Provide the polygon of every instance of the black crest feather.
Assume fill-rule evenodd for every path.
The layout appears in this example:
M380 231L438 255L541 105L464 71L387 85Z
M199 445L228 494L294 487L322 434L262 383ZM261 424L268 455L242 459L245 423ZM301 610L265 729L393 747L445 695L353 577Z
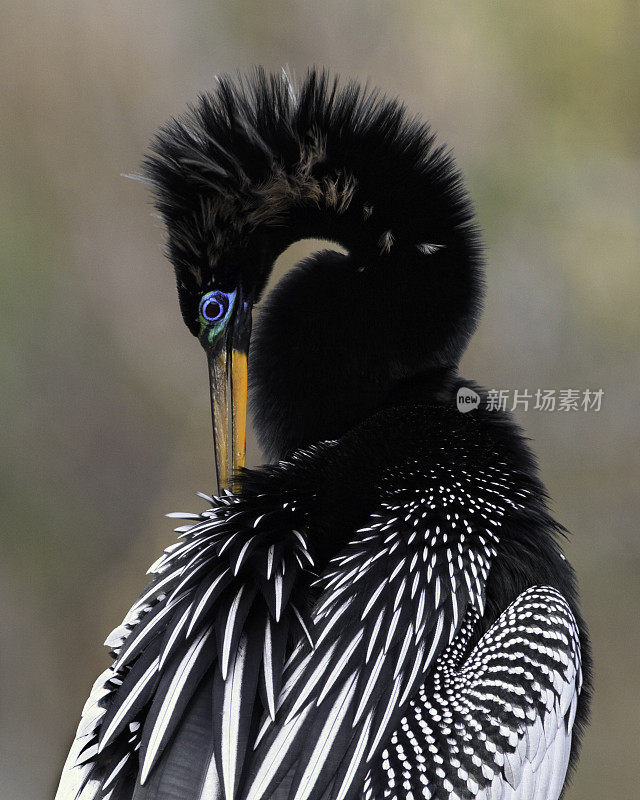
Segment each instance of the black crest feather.
M311 70L297 89L286 76L256 70L248 79L219 77L216 91L202 94L183 116L172 120L157 133L144 164L144 174L154 187L156 204L168 227L168 253L176 270L182 310L187 325L194 331L194 299L213 286L242 282L247 295L257 302L276 256L293 241L312 236L338 242L364 263L397 261L403 254L427 256L444 247L460 263L465 263L475 296L480 294L477 235L472 223L472 210L452 158L435 140L427 125L410 116L399 102L353 82L344 84L324 71Z

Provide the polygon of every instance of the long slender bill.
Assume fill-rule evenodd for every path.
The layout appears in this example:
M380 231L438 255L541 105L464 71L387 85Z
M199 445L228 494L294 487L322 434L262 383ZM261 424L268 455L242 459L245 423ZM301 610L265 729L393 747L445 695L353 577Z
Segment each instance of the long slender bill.
M233 472L245 466L246 454L247 404L248 384L247 353L233 348L231 356L232 410L232 467Z
M230 394L229 390L228 357L227 351L224 347L217 355L207 354L209 371L210 393L214 444L214 454L219 494L229 486L230 477L229 438L229 431L231 423L231 416L229 412Z
M232 348L230 355L224 347L217 355L208 354L208 358L215 459L219 493L231 486L235 472L245 464L246 451L247 389L247 353Z

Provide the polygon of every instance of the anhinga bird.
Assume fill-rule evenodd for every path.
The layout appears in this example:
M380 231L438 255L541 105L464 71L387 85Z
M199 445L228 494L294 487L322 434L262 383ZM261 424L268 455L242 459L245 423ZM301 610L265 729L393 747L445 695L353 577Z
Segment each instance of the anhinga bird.
M562 528L551 518L531 453L508 415L481 407L464 415L456 409L459 361L476 322L483 288L479 238L459 172L424 124L408 118L401 104L311 71L297 93L287 79L258 72L249 81L220 80L218 88L158 132L144 167L165 223L183 319L205 349L209 366L219 493L201 514L185 514L178 541L149 569L154 579L107 641L115 660L94 685L63 775L57 798L132 800L364 800L472 799L555 800L561 792L587 716L589 657L586 630L578 611L574 575L557 542ZM250 379L256 426L271 465L243 471L248 357L252 307L260 300L275 259L293 241L311 237L339 243L346 252L319 252L297 265L267 297L252 339Z

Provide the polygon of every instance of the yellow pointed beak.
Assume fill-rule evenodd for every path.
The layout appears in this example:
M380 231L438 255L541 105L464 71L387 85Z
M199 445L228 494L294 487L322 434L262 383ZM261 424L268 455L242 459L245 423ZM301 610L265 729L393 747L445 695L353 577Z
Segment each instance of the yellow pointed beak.
M208 355L209 374L214 441L214 452L219 493L232 487L235 473L245 465L246 449L247 405L247 353L240 350L224 348L218 355Z

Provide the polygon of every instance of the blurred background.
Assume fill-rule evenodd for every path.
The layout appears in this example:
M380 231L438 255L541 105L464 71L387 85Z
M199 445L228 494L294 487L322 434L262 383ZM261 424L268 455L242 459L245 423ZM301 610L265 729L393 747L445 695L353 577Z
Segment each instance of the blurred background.
M455 152L478 211L486 242L488 294L483 320L463 362L464 375L495 388L604 388L600 412L521 412L516 416L532 438L558 519L574 533L566 551L577 570L594 646L596 674L592 724L568 800L636 797L640 753L640 538L638 534L640 444L638 440L640 240L640 11L636 0L435 3L316 0L136 2L121 0L4 0L0 33L2 282L0 315L2 380L2 555L0 563L2 682L0 800L50 799L89 688L108 660L101 643L142 589L146 567L173 537L165 511L201 508L193 492L213 488L206 360L180 319L170 266L162 257L163 234L144 185L120 177L136 170L155 127L213 84L213 74L261 64L276 70L286 63L300 75L312 63L377 84L425 116ZM281 257L280 269L312 248L305 243ZM253 444L249 462L261 460Z

